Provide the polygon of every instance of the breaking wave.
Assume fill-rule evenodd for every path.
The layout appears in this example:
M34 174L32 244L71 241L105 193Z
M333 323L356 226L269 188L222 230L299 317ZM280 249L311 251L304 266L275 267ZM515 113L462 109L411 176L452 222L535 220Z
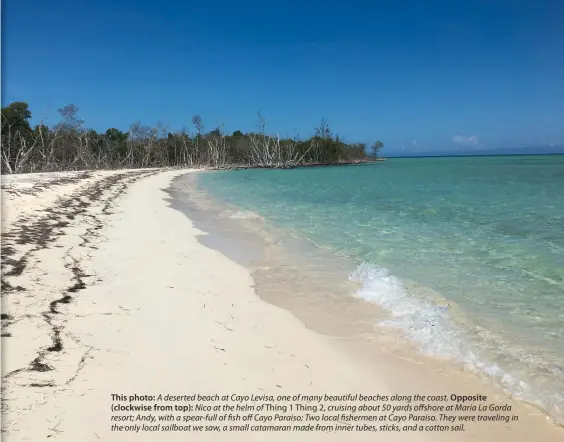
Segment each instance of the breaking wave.
M507 344L476 330L467 330L452 319L449 313L453 307L445 301L439 302L412 294L401 280L393 275L386 269L364 262L351 272L349 280L362 284L355 296L378 305L390 313L391 318L380 322L380 325L393 327L401 330L407 339L417 345L424 353L452 360L479 374L486 375L493 380L507 393L516 398L533 404L547 411L557 424L564 424L564 396L562 388L564 384L564 370L560 367L546 363L520 349L512 348ZM515 364L526 365L529 372L530 383L513 374L491 359L510 360Z

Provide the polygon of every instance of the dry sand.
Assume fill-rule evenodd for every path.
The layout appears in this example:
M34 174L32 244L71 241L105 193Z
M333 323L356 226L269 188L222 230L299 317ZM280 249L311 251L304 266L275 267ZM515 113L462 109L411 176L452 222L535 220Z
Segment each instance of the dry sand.
M342 394L351 393L389 395L418 393L483 393L478 383L466 380L458 387L453 376L445 380L433 371L439 365L405 362L384 352L366 352L366 342L332 339L307 328L288 310L266 303L256 296L249 270L197 241L201 234L183 214L169 207L165 190L173 177L190 171L138 170L18 176L3 180L2 243L2 308L3 440L9 441L232 441L334 441L380 440L385 441L549 441L564 440L562 432L546 423L540 413L509 401L522 419L511 424L467 425L466 433L400 433L168 432L111 432L111 415L127 415L131 412L112 413L112 394L137 395L247 394L292 395ZM153 401L136 403L152 405Z

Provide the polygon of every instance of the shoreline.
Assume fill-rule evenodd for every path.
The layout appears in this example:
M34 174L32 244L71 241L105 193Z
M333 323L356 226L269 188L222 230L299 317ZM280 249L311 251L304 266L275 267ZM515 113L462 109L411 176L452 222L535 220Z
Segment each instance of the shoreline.
M512 236L507 248L501 236L499 243L485 244L464 239L473 237L464 219L459 227L441 219L436 213L446 208L437 198L424 202L408 198L407 188L396 191L391 169L385 167L382 171L389 186L386 191L362 192L357 184L372 182L370 170L359 171L358 180L354 171L328 171L320 175L300 172L290 175L260 172L244 174L213 173L200 175L199 188L220 204L227 204L236 217L258 217L266 225L276 224L282 231L275 235L283 238L290 231L317 247L319 262L309 278L316 281L335 274L332 262L340 255L351 264L336 280L322 289L331 293L331 287L350 279L361 286L343 291L342 295L360 297L382 309L384 316L373 313L372 324L381 324L377 333L386 333L395 328L401 339L407 339L423 353L451 361L459 367L475 372L489 384L524 402L535 404L559 424L563 424L562 346L558 346L558 306L551 287L543 288L518 278L511 280L511 271L495 270L502 250L514 250L513 257L508 262L509 268L528 262L534 270L529 252L537 251L543 257L541 242L534 248L528 239L521 248ZM482 251L493 248L497 251L483 261L493 261L490 270L481 272L476 259ZM533 293L542 298L519 311L517 304L524 306L525 299L511 296L511 286L516 293ZM309 269L310 263L300 259L299 253L292 253L299 265L293 270ZM494 213L489 231L496 232L502 218ZM453 243L440 231L444 228L460 240L460 245ZM406 196L405 212L414 216L405 216L403 205L393 205ZM514 318L505 314L513 305L517 314ZM374 182L382 183L383 177L376 173ZM550 323L555 325L552 335L548 333ZM551 315L545 306L551 306L556 313ZM436 166L422 171L441 169ZM378 210L378 199L383 209ZM354 181L356 186L346 184Z
M509 398L524 410L528 410L537 415L549 419L548 411L522 398L514 397L484 373L470 370L458 362L447 358L422 352L414 342L405 339L403 330L384 327L376 324L381 319L390 319L389 315L380 306L352 295L359 287L358 283L349 282L348 275L357 267L346 259L337 257L304 238L297 239L299 250L293 250L279 246L278 241L288 233L283 229L276 228L276 233L265 242L270 249L279 248L269 259L254 267L252 275L255 282L255 290L261 299L289 311L310 329L332 339L353 357L376 366L379 361L375 355L379 354L381 358L391 357L415 366L429 366L444 376L452 378L451 383L455 389L457 381L470 385L473 390L483 389L501 400ZM255 214L234 206L227 208L212 195L203 190L196 189L194 183L199 174L194 174L177 187L190 193L191 207L185 214L190 218L197 216L199 228L209 232L205 242L230 257L233 244L229 244L233 239L226 236L224 230L237 238L248 237L250 231L254 234L266 227L262 219ZM248 224L239 228L230 227L230 223ZM249 247L249 239L239 244L240 248ZM551 425L559 429L564 427L550 419ZM277 267L282 270L275 275L268 275ZM213 241L209 238L217 235L221 240ZM301 259L299 255L309 255L308 259ZM209 206L209 198L216 201ZM353 347L357 349L356 353L349 350ZM328 296L319 295L323 290ZM321 279L330 279L321 284ZM218 224L216 217L222 220ZM303 282L309 279L316 281Z
M388 394L477 394L489 390L472 378L455 375L439 361L408 357L399 350L385 351L376 336L327 336L303 325L295 311L306 308L298 303L281 308L264 301L249 268L213 249L213 236L196 227L190 217L170 207L170 182L193 171L182 170L170 171L137 171L88 172L87 178L62 173L58 175L72 180L50 188L47 184L37 195L14 197L3 210L2 248L3 276L14 290L3 293L3 314L9 315L8 336L2 338L4 436L8 441L35 440L53 436L58 440L155 440L153 433L110 432L111 394L199 394L246 393L279 395L299 392L313 394ZM548 424L542 414L516 402L514 407L521 420L509 426L489 424L471 426L465 433L378 433L379 439L392 441L555 440L563 434L560 429ZM371 433L277 433L269 433L268 440L374 440ZM158 440L255 440L265 433L179 433L159 433ZM309 312L322 323L326 319L322 304ZM250 255L242 254L238 261L248 260ZM262 260L258 249L254 261Z
M250 166L233 164L233 165L222 166L210 168L209 170L241 170L264 169L287 169L310 168L324 167L345 166L349 166L371 164L386 161L386 158L377 157L379 158L370 158L348 161L343 161L323 163L309 163L289 165L271 166Z
M185 170L206 171L245 170L260 169L279 169L283 170L288 169L325 167L362 165L382 162L387 161L387 158L381 157L369 157L364 159L321 163L303 163L291 165L270 166L248 165L234 163L220 166L214 166L204 165L197 167L180 166L160 167L149 167L140 169L135 167L127 168L115 167L117 168L63 170L55 172L32 172L8 174L3 174L3 178L10 177L37 177L32 179L34 182L38 177L42 177L48 181L53 180L50 184L54 185L61 184L49 176L69 175L73 178L63 178L62 183L66 182L68 179L72 180L81 175L92 173L121 173L129 171L145 170L148 171L160 171L164 170L171 171ZM26 193L24 189L23 193Z

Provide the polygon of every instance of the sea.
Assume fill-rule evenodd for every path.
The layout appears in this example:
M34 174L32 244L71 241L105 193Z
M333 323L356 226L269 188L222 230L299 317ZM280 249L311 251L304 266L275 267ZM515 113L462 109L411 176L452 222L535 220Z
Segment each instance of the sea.
M338 277L355 283L353 290L340 286L339 296L360 299L384 312L370 318L376 329L393 329L424 354L448 360L487 379L512 396L540 407L557 423L564 424L564 156L528 156L398 158L370 164L273 170L255 169L198 173L197 187L230 211L230 218L259 220L276 231L281 239L286 236L312 245L320 252L316 264L322 268L309 276L339 285ZM347 272L342 274L332 270L328 256L347 262Z

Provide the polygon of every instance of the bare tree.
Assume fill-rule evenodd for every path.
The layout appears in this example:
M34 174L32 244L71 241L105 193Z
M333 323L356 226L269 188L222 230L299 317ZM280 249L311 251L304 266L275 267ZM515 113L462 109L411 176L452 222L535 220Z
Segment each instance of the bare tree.
M199 115L194 115L196 116L192 117L192 122L195 127L197 131L196 142L196 151L195 155L196 157L196 161L200 161L200 142L204 129L204 125L202 119Z
M305 164L315 164L330 161L348 161L355 158L364 158L366 144L346 144L336 136L335 140L324 118L309 141L300 141L298 136L290 138L267 134L267 122L261 112L257 112L258 131L248 135L236 130L231 136L226 136L223 124L219 122L218 127L206 134L202 118L198 114L191 119L197 134L192 137L185 129L172 134L166 125L159 122L154 128L136 122L124 133L114 127L101 134L85 127L77 106L69 104L58 110L62 120L50 129L44 123L45 118L32 130L29 124L31 114L26 103L16 101L2 111L0 164L3 173L18 173L109 168L158 167L180 166L185 167L209 166L214 168L247 167L289 168ZM384 145L377 141L375 152Z
M223 123L219 122L218 128L206 137L208 152L209 165L213 167L221 167L225 165L227 158L228 145L223 127Z

